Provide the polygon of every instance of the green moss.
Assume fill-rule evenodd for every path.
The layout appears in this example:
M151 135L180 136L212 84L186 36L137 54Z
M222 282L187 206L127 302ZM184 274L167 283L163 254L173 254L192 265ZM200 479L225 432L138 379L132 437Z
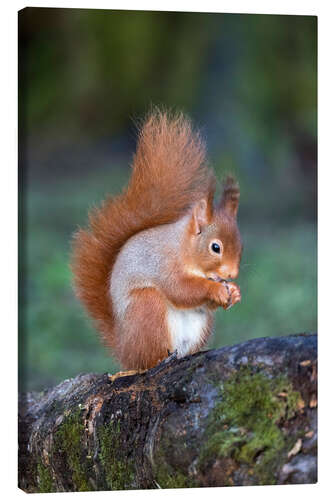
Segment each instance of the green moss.
M160 464L156 469L155 475L156 479L156 482L160 488L166 489L179 488L186 488L195 487L195 482L188 476L179 471L175 471L169 466L165 464Z
M38 491L41 493L48 493L53 492L55 491L53 483L53 479L50 471L48 467L47 467L41 462L37 464L38 484Z
M208 460L217 457L230 457L240 463L244 463L252 466L254 474L260 484L274 484L275 480L271 471L275 469L278 463L281 452L288 444L285 437L277 424L282 419L291 419L297 410L297 403L300 398L299 393L293 390L291 384L285 376L269 378L262 373L252 373L248 367L243 367L225 382L222 389L222 400L217 403L211 415L209 424L207 428L207 440L201 451L199 463L203 466Z
M112 490L118 490L131 489L135 487L134 483L135 477L135 470L133 464L128 459L124 452L122 444L120 440L120 427L119 423L110 422L110 423L99 429L100 451L100 459L103 465L105 472L107 486Z
M68 466L72 473L72 480L78 492L79 491L90 491L92 488L88 481L89 467L87 463L81 443L81 438L84 433L84 426L80 415L80 411L76 411L66 417L64 421L61 425L55 436L55 448L59 450L60 449L66 453L66 458Z
M175 437L168 432L164 432L154 454L154 459L153 474L155 485L155 487L157 482L158 487L165 489L196 487L195 480L184 472L185 465L182 470L174 463L179 463L179 457L186 457L187 452L186 448L187 446L186 437L177 436L177 457L174 456L174 443Z

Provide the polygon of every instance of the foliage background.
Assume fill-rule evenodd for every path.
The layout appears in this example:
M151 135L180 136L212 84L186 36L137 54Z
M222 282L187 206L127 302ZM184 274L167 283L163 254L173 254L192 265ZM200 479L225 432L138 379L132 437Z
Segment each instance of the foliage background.
M119 367L100 344L91 323L74 297L69 266L70 242L73 232L86 222L88 208L99 203L109 193L117 193L128 180L131 157L135 147L135 121L146 113L151 103L186 111L201 129L207 140L211 163L220 177L226 172L235 172L241 184L240 225L244 240L244 253L239 281L242 291L242 303L227 311L218 312L215 336L209 347L236 343L255 337L280 335L315 330L317 325L317 225L316 221L317 191L317 18L306 16L213 14L27 8L19 12L19 120L20 236L19 268L20 288L19 377L21 390L39 390L82 372L113 372Z

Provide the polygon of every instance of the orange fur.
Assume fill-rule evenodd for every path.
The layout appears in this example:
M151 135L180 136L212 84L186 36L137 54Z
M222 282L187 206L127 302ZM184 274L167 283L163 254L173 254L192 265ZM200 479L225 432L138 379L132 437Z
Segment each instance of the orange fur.
M80 229L74 237L73 246L72 266L76 293L94 319L106 344L111 347L115 347L114 317L109 290L111 272L117 256L123 245L135 234L146 229L177 221L199 198L207 198L212 201L214 190L214 175L206 168L205 149L198 133L194 132L189 121L181 114L171 117L166 113L156 111L149 116L139 134L137 150L134 157L132 175L127 189L119 196L106 200L99 209L92 211L89 216L90 222L88 229Z
M171 352L172 348L166 320L166 304L164 299L158 291L152 288L144 288L146 289L136 290L131 294L133 298L132 302L128 309L125 320L125 326L123 329L123 337L119 336L117 341L114 346L114 353L126 369L147 369L154 366L168 356L168 351ZM138 325L140 325L141 334L138 336Z

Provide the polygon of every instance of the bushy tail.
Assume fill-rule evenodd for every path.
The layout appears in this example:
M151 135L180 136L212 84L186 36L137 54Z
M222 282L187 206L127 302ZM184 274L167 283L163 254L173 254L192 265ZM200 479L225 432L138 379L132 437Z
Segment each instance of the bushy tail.
M79 230L74 237L72 263L76 293L96 322L106 344L112 347L113 341L113 319L111 299L109 289L111 272L118 252L129 238L142 230L163 224L173 222L180 218L193 203L203 197L212 196L214 188L214 176L206 166L205 148L198 133L193 131L190 121L181 114L171 116L161 111L155 111L148 116L139 133L137 150L133 160L133 171L128 187L121 195L105 201L100 208L89 213L89 228Z

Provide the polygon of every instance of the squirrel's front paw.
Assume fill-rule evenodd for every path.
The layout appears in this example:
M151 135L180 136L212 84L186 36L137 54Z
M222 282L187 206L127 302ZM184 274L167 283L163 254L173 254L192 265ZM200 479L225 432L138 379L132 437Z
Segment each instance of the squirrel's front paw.
M209 300L216 304L218 306L220 306L226 309L231 305L231 295L228 287L226 282L223 282L219 283L214 283L211 288L210 291L209 296Z
M230 300L228 306L224 309L228 309L231 307L235 304L241 301L241 294L239 286L236 283L232 282L225 282L225 286L228 288Z
M223 307L224 309L228 309L241 300L241 294L239 286L232 282L223 281L219 283L214 283L214 287L210 290L210 294L209 299L219 306Z

